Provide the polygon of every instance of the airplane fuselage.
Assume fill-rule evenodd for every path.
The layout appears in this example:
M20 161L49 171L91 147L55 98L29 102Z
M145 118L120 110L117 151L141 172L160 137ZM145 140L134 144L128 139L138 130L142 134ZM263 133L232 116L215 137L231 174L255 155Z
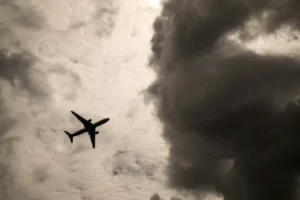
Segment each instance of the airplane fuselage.
M104 119L103 119L97 122L86 127L80 130L84 131L82 130L84 130L88 132L105 123L110 120L108 119L110 118L106 118Z
M101 125L109 121L109 118L104 118L106 119L103 119L95 123L94 123L93 127L96 127Z

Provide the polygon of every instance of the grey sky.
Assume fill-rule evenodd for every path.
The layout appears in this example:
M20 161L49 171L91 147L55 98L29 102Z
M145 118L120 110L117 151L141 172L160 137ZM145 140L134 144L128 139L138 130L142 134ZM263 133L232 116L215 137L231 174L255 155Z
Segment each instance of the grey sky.
M0 146L1 199L13 200L36 199L44 200L57 199L88 200L97 199L109 200L120 199L150 199L154 192L160 191L166 197L172 197L172 191L164 187L164 168L166 164L167 147L160 135L159 124L152 115L151 106L145 107L141 93L154 77L152 72L146 68L150 51L151 28L152 22L160 10L149 1L95 1L91 0L81 1L52 1L44 0L35 2L14 0L16 1L1 1L0 6L0 75L1 92L0 97L1 123ZM96 139L97 147L94 151L86 134L74 139L74 144L70 143L63 130L74 131L83 126L71 115L70 110L74 110L87 118L98 120L105 117L111 118L111 122L101 128L100 133Z
M169 1L162 13L157 0L115 0L99 1L89 0L33 1L16 0L11 1L0 1L0 126L0 175L3 179L0 183L0 199L15 200L22 199L39 200L62 199L68 200L171 199L195 200L204 197L209 192L215 192L215 186L229 200L255 198L265 198L269 191L277 191L268 197L291 199L288 195L297 174L281 168L297 169L296 158L285 159L284 155L298 156L296 127L297 109L291 109L281 112L285 104L299 93L299 64L298 55L299 45L295 36L299 27L299 1L222 1ZM75 131L83 126L71 115L70 110L74 110L83 116L95 120L107 117L111 119L100 131L96 138L97 149L93 150L87 134L74 139L74 144L70 143L63 130ZM219 199L222 197L209 194L206 199ZM146 107L144 99L152 100ZM254 193L247 191L255 185ZM262 189L261 196L254 196ZM150 61L152 70L148 67ZM288 130L283 136L283 130Z

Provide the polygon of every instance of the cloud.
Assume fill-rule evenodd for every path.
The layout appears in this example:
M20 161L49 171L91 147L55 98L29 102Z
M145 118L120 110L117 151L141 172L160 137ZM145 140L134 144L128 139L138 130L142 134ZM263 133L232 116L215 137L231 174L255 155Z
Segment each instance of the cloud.
M164 199L160 197L159 194L155 193L151 196L150 200L162 200ZM169 200L182 200L179 198L175 197L171 197L171 199Z
M1 137L16 123L16 120L12 118L9 114L9 111L6 104L7 104L4 98L3 96L2 98L2 92L1 90L0 105L1 114L0 118L1 124L0 133Z
M31 4L27 1L14 0L10 1L5 0L0 2L0 48L1 52L5 51L11 53L12 51L20 53L20 50L28 51L28 44L32 36L33 31L40 31L49 26L44 16L40 11L38 7L34 6L34 4Z
M115 26L115 19L118 13L120 8L116 5L114 1L110 0L107 0L103 1L92 1L92 5L93 3L95 8L92 13L88 20L83 21L80 19L81 20L76 20L70 24L69 28L71 29L71 30L90 26L90 25L94 28L96 28L95 33L98 36L102 38L104 37L108 37L112 32Z
M0 108L1 112L0 119L0 144L1 148L0 155L0 175L2 179L0 186L1 193L0 198L9 200L14 199L30 199L35 194L29 189L32 184L40 185L49 183L54 172L53 168L46 167L45 163L41 164L42 160L35 165L32 165L28 171L32 170L32 173L24 173L24 167L20 167L20 162L24 163L24 150L22 151L25 140L33 146L37 146L41 143L35 143L35 136L42 136L47 139L45 151L50 150L46 148L53 145L53 140L49 140L49 131L41 122L44 118L45 112L48 111L48 107L53 97L53 92L51 84L48 80L50 74L60 76L65 75L67 84L75 82L80 86L80 80L77 74L66 68L61 67L58 69L53 67L51 72L47 63L37 57L32 50L32 44L26 40L29 35L40 31L45 25L42 15L39 15L35 8L22 3L9 1L0 3L1 16L0 25ZM62 96L68 99L76 96L76 88L70 88L73 92L59 90ZM45 129L48 133L48 137L45 136ZM46 128L40 130L40 125ZM26 161L31 158L27 155ZM25 185L23 181L27 182Z
M29 1L7 1L0 10L0 56L0 107L1 113L0 120L1 130L0 147L0 174L4 178L0 186L0 199L32 199L36 197L43 199L118 199L135 197L139 199L148 198L155 191L162 187L162 163L165 156L164 145L160 145L161 141L157 133L158 128L153 120L149 111L145 108L137 95L136 90L146 83L149 74L145 73L145 79L135 80L136 73L142 73L134 66L145 61L138 59L124 67L124 55L120 54L121 58L115 57L115 45L126 48L126 56L132 54L142 58L146 57L141 49L148 45L144 37L148 37L147 27L143 20L149 20L149 14L142 10L140 19L132 18L132 24L139 32L139 51L127 44L123 37L130 34L132 27L127 30L119 26L121 35L115 33L112 39L118 42L102 41L94 36L95 31L112 32L111 20L116 16L110 3L101 7L102 1L64 1L58 2L46 1L34 2L38 4L27 10ZM100 129L95 151L91 148L89 135L77 137L72 145L62 130L75 131L83 126L69 113L70 109L74 109L84 116L96 120L99 116L110 117L112 121ZM138 153L126 154L124 158L115 159L113 153L121 149L129 149ZM123 15L141 9L135 2L127 2ZM114 165L120 168L118 176L111 176ZM70 29L70 24L75 21L79 21L78 30ZM45 21L33 20L41 14L38 9L42 10ZM114 72L114 77L107 77L107 70ZM100 12L95 16L91 16L98 7ZM82 55L73 60L73 64L70 59L74 55ZM84 22L91 26L83 27ZM18 6L12 8L10 4ZM91 18L93 23L88 24ZM103 64L105 60L109 65ZM142 18L143 24L139 24Z
M115 20L116 16L119 11L119 9L115 6L113 1L102 1L98 3L96 13L95 11L94 18L97 28L96 32L98 36L102 37L105 36L109 36L112 32L115 26Z
M9 1L5 0L0 2L0 9L2 12L1 14L2 18L1 22L6 24L7 26L11 26L11 24L18 25L19 25L25 28L34 29L39 29L43 27L44 27L45 23L46 23L44 17L34 6L29 4L25 1L21 1L15 0Z
M150 199L151 200L161 200L160 196L156 193L152 195Z
M115 154L112 169L112 174L116 176L119 175L123 175L132 176L136 178L139 176L143 176L148 178L149 179L156 180L157 178L156 176L157 172L161 167L162 163L154 163L150 162L152 158L147 158L147 155L143 155L142 153L138 152L134 152L122 151L118 150Z
M146 97L152 100L156 107L157 115L163 123L163 136L170 145L170 154L168 171L169 179L169 185L180 190L185 189L205 192L215 192L216 188L222 192L226 200L247 199L295 199L293 190L298 172L297 157L299 155L295 139L298 127L294 121L298 119L297 109L286 109L286 105L300 94L300 64L298 58L284 55L260 54L247 48L244 44L259 37L271 34L285 27L295 31L299 30L299 17L300 5L298 1L258 1L254 0L242 1L198 1L190 0L180 1L172 0L165 3L161 14L155 21L153 27L155 32L152 39L152 50L153 54L150 60L150 65L157 75L156 80L147 88ZM235 160L229 174L225 169L229 159ZM243 43L239 44L230 38L231 34L237 34ZM294 155L289 160L285 159L283 155ZM292 168L293 172L285 171L285 167Z
M0 161L1 165L0 170L1 177L3 177L0 187L2 192L1 194L4 199L27 199L27 193L20 185L16 179L18 179L15 175L17 172L15 164L15 158L18 154L16 152L16 146L20 145L20 141L22 141L24 135L20 134L26 129L23 123L28 122L28 116L24 115L23 98L27 98L31 95L30 101L35 104L37 101L44 102L45 98L48 99L47 88L47 84L42 81L37 81L42 77L43 73L40 71L34 68L34 58L27 54L28 53L6 54L0 51L0 72L1 70L0 81L1 90L0 97L0 107L1 111L0 122L1 126L0 131L0 145L2 150L0 152ZM23 126L23 129L19 128Z
M39 79L42 80L42 77L46 75L38 68L35 68L35 64L36 58L28 52L22 52L18 53L6 54L0 51L0 61L1 73L0 78L9 82L16 89L20 88L20 89L28 91L31 95L35 96L42 95L46 95L46 92L43 90L47 90L46 84L43 84L43 87L39 86L40 82L38 84Z
M64 67L66 66L61 65L57 66L52 66L51 67L48 71L48 76L51 83L52 88L56 91L55 93L60 95L64 98L70 101L74 101L76 97L77 93L77 89L81 86L81 79L79 75L71 69Z
M16 169L15 160L17 156L16 152L16 148L20 143L22 139L19 134L14 133L21 133L20 126L20 116L16 116L12 106L15 103L13 99L10 99L10 97L17 97L14 95L11 96L7 90L11 89L2 81L0 81L1 85L0 102L0 111L1 109L0 122L1 126L0 131L0 148L1 146L0 155L0 176L2 180L0 184L0 190L2 191L0 197L2 199L9 199L7 200L16 199L23 199L30 198L27 193L24 189L19 183L18 178L16 175L17 171ZM21 107L16 106L16 110Z

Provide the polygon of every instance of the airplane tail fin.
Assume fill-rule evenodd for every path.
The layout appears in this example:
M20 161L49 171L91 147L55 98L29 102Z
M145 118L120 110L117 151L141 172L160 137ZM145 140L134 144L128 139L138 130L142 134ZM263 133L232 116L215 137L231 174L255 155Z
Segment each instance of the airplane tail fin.
M73 143L73 137L69 132L65 131L66 135L67 134L70 139L71 143Z

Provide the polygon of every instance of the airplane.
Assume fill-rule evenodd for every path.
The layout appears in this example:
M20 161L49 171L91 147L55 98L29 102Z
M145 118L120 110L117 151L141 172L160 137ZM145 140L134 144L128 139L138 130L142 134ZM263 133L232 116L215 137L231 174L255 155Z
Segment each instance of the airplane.
M73 111L70 112L84 125L84 128L72 134L66 131L64 131L68 136L70 139L71 143L73 143L73 137L76 136L80 135L86 132L88 132L89 133L93 148L95 148L95 135L99 133L99 131L96 131L96 127L102 125L110 120L110 118L105 118L93 124L91 119L87 120L82 117L78 114Z

